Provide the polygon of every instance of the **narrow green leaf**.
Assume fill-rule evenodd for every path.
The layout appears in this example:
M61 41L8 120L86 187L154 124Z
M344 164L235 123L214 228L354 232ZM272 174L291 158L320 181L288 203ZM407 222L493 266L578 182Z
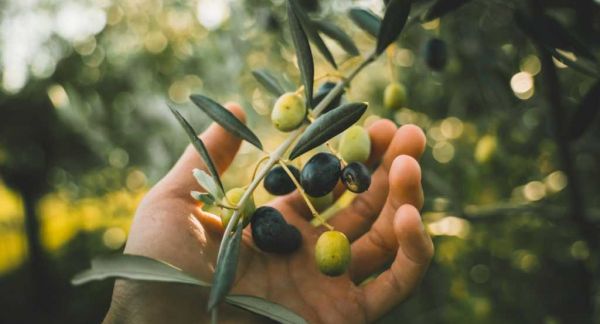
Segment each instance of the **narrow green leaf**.
M288 0L305 33L307 36L317 48L325 58L333 67L337 69L337 66L333 56L328 48L318 33L312 21L296 1L297 0Z
M224 189L217 170L202 140L198 137L196 131L192 127L178 111L169 105L168 106L169 108L187 134L189 139L201 157L208 169L215 183L223 190Z
M427 11L423 17L423 21L430 21L434 19L438 18L457 9L466 3L471 0L437 0Z
M213 281L213 286L210 292L208 303L208 310L210 310L223 300L230 290L234 282L237 269L243 226L237 226L236 231L232 234L225 234L234 236L226 241L222 252L217 259L217 263Z
M517 25L528 37L548 50L559 49L570 51L579 56L585 57L597 63L597 60L587 46L575 37L557 21L547 15L539 14L532 16L528 16L519 11L515 11L515 20Z
M369 10L361 8L355 7L349 10L348 14L352 21L360 28L370 34L374 37L378 36L381 23L381 18Z
M278 97L285 93L284 89L279 83L276 77L271 74L267 69L263 69L252 70L252 74L259 83L267 90L274 95Z
M568 66L581 73L594 78L596 77L600 77L600 73L598 69L598 65L597 65L590 61L583 58L579 58L575 61L565 55L559 51L553 48L546 48L552 55L556 59L560 62Z
M96 257L92 262L91 268L80 273L74 276L70 282L74 285L79 285L87 283L91 281L102 280L109 278L120 278L136 280L151 281L168 282L188 284L206 287L211 285L201 281L192 276L185 273L180 269L162 261L157 260L138 255L122 254L116 255Z
M195 200L203 202L205 204L210 205L214 204L215 200L214 196L208 193L203 193L196 191L191 191L190 193L191 195Z
M332 110L318 117L312 124L308 126L306 130L300 138L290 154L290 159L294 159L304 153L324 143L335 136L339 134L359 120L367 108L367 103L348 103Z
M356 56L360 54L358 49L351 37L346 33L341 28L334 24L330 22L322 20L314 20L313 23L318 30L337 42L348 54L352 56Z
M382 53L387 47L397 39L405 25L409 15L411 6L411 0L390 0L386 8L385 12L377 38L376 53L378 55Z
M280 305L255 296L241 295L230 295L226 297L226 302L230 304L250 311L257 314L267 317L280 323L289 324L303 324L307 323L303 318L290 310Z
M229 132L240 138L245 140L261 150L263 149L262 144L256 135L245 125L239 120L229 111L218 103L207 97L202 95L192 95L191 98L192 102L201 109L212 119Z
M217 185L209 175L204 171L196 168L193 170L193 174L199 184L211 195L217 199L220 200L225 196L224 191L219 187Z
M579 107L575 113L571 121L569 131L569 137L572 141L582 136L592 123L597 114L600 109L600 80L598 80L590 89L583 98L580 103Z
M302 80L304 86L305 98L312 98L313 93L314 65L312 54L308 40L297 15L295 14L292 2L289 0L287 2L287 11L290 28ZM307 107L310 105L310 100L305 100Z

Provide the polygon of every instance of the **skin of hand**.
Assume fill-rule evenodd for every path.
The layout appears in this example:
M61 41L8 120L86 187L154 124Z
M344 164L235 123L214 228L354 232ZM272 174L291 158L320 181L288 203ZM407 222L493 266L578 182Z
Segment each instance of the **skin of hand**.
M328 277L318 271L314 258L314 244L325 228L310 225L311 214L298 192L276 198L268 204L278 209L288 221L302 231L303 243L299 250L289 255L278 255L261 252L252 243L250 227L245 228L236 279L232 293L258 296L283 305L300 315L310 323L366 323L375 321L407 298L420 282L434 253L433 244L422 223L419 211L423 203L420 167L417 160L425 149L425 136L417 126L408 125L397 128L392 121L383 119L375 122L368 128L372 144L371 155L367 164L378 165L372 176L372 184L367 192L357 195L350 205L341 210L329 220L330 224L346 234L351 243L351 264L348 272L338 277ZM211 282L223 229L218 218L211 214L203 212L189 194L191 190L202 190L192 176L193 168L205 168L200 157L190 145L171 171L149 191L137 210L124 252L159 259L174 265L206 282ZM110 309L103 323L207 323L210 317L206 310L208 289L178 284L117 280ZM201 136L220 173L224 172L233 160L240 146L240 140L214 123ZM226 323L264 323L265 319L227 305L220 305L218 321ZM240 120L245 121L243 109L234 103L226 107ZM391 262L391 267L366 284L359 283ZM338 197L344 190L340 184L333 193Z

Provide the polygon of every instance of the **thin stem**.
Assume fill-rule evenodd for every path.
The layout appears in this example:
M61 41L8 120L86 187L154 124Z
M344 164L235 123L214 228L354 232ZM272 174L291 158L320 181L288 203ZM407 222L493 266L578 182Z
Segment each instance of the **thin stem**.
M254 180L256 176L258 169L262 163L268 159L269 159L269 157L268 155L259 160L259 161L256 165L253 173L252 180Z
M279 163L286 172L292 181L303 198L305 202L309 208L313 217L317 219L326 227L330 230L335 229L323 219L313 206L312 203L307 195L304 191L302 187L289 169L283 161L284 160L280 160Z
M325 144L326 146L332 154L334 154L340 161L342 165L342 167L344 167L348 164L346 162L341 155L330 143L331 142L326 142Z

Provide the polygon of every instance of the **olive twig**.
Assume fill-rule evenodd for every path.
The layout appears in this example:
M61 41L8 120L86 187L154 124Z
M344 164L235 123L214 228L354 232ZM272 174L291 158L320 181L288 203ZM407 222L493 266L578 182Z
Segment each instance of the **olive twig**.
M313 217L317 219L326 227L330 230L333 230L333 227L326 222L315 209L310 200L304 191L302 187L284 162L280 159L279 163L286 172L290 178L305 201L311 212Z
M339 152L329 143L331 142L326 142L325 144L329 151L337 157L340 161L342 165L342 168L346 166L347 164L347 163L343 158Z
M254 180L256 176L258 169L262 163L268 159L269 159L269 157L268 155L259 160L255 166L255 168L253 172L253 175L251 179Z

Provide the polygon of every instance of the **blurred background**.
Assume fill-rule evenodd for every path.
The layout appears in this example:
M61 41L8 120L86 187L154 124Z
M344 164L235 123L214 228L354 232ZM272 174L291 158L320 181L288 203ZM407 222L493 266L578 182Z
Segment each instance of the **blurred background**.
M165 104L173 101L199 131L210 121L187 100L190 93L202 93L221 102L238 101L247 109L249 123L270 150L284 138L270 124L268 116L274 100L251 76L250 70L267 67L293 88L299 83L282 0L265 1L69 0L12 0L0 2L0 323L100 323L111 299L111 280L78 287L69 286L71 276L88 267L92 256L121 252L136 206L147 190L168 170L188 142ZM395 48L359 76L345 95L345 100L370 101L368 116L360 123L367 124L378 118L390 118L398 124L416 123L426 131L428 141L422 164L426 200L422 215L436 245L435 257L421 287L412 298L381 321L388 323L599 323L600 155L598 119L592 113L577 124L572 115L598 78L581 73L540 52L515 25L512 13L525 5L525 1L470 1L441 19L422 24L417 16L433 2L414 0L412 17ZM598 56L600 48L600 0L549 0L537 2L538 8L561 23ZM363 54L373 49L374 39L351 23L345 12L356 4L381 14L383 1L301 0L314 17L335 22L351 35ZM258 155L246 143L223 180L228 187L249 180ZM408 100L402 110L390 111L382 107L382 93L387 84L398 81L406 87ZM447 63L441 71L432 70L424 61L425 46L433 38L442 39L447 49ZM345 71L355 64L334 41L324 39ZM320 83L336 77L321 55L314 51ZM581 135L569 140L563 134L575 126ZM270 199L262 189L257 192L258 202ZM571 52L560 52L576 62L579 58ZM557 73L558 84L550 76Z

